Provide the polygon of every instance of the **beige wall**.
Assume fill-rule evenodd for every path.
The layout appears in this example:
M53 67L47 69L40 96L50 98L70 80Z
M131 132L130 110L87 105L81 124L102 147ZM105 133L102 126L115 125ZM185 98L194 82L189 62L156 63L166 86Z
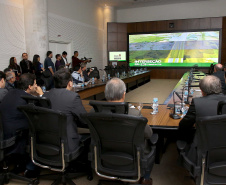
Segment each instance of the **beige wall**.
M197 2L183 3L173 4L149 7L145 7L128 9L119 9L116 14L117 16L117 22L142 22L146 21L163 20L182 19L193 18L214 17L217 17L226 16L226 12L225 10L226 4L226 0L210 0L208 1Z

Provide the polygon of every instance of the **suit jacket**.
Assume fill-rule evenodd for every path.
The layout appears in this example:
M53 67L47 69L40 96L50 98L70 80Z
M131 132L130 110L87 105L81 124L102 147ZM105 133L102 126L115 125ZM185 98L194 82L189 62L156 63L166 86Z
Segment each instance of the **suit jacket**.
M28 121L24 114L16 108L19 106L28 104L26 103L27 102L20 97L22 96L31 96L31 95L22 90L18 89L14 89L10 91L9 91L2 101L0 105L0 110L2 118L3 129L4 135L4 139L7 139L15 135L16 131L21 130L28 130ZM26 145L27 137L25 137L25 138L18 141L17 141L16 145L11 148L11 152L14 153L25 153L26 149Z
M213 75L219 78L221 82L222 90L225 91L226 90L225 77L225 71L218 71L212 74Z
M63 57L60 61L60 65L65 66L66 65L64 60ZM67 60L67 59L66 58L66 60Z
M193 98L191 104L187 113L185 117L180 121L179 126L179 131L180 139L184 140L188 142L191 142L193 139L192 133L192 129L198 117L211 116L217 115L217 106L219 101L222 101L226 99L226 96L222 94L213 94L203 97L197 98ZM223 112L226 112L225 108L226 106L224 106L224 108Z
M82 104L80 97L77 93L68 90L64 88L54 88L44 94L43 96L49 98L52 104L52 109L61 111L67 115L67 135L68 139L69 149L71 151L75 150L78 147L81 136L78 134L77 129L78 126L81 126L88 127L81 124L83 124L80 120L80 114L82 113L86 113L86 111Z
M8 92L8 90L3 88L0 88L0 103L1 103L3 99Z
M9 91L13 89L15 89L15 85L8 82L6 82L5 84L5 88L8 92Z
M33 69L34 70L32 62L28 60L29 67L27 64L25 60L22 60L20 63L21 71L22 69L22 74L27 73L33 73Z

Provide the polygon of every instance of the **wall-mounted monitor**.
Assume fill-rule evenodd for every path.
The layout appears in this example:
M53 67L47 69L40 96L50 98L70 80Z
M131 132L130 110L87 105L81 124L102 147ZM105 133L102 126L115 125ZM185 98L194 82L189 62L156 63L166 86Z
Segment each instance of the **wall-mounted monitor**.
M220 31L201 31L197 32L179 32L171 33L137 34L129 34L128 44L129 56L129 66L132 67L191 67L196 64L200 67L208 67L212 64L215 64L219 62L220 50Z
M126 51L109 51L109 61L119 61L117 62L127 61L126 58Z

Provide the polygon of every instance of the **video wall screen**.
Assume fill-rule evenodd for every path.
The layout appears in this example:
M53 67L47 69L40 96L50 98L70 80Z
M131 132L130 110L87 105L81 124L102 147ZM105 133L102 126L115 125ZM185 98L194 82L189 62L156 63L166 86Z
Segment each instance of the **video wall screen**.
M212 64L218 63L219 59L220 37L220 31L203 31L199 32L187 32L167 33L145 34L129 34L129 66L132 67L191 67L196 64L200 67L208 67Z

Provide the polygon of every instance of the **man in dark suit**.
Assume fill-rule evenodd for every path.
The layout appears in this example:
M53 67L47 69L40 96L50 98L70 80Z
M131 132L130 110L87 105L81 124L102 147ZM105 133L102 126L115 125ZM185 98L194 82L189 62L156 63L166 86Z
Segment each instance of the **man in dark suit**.
M16 88L15 85L16 77L14 72L12 71L8 71L10 72L6 72L6 80L5 89L7 89L9 91Z
M215 73L211 74L219 78L221 82L221 85L222 91L225 95L226 91L225 76L225 71L223 71L223 65L221 64L216 64L214 67L214 72Z
M32 62L28 60L28 54L27 53L23 53L22 56L23 60L21 62L20 60L20 65L22 72L22 74L27 73L34 73L34 70Z
M124 102L125 100L126 88L125 84L121 79L117 78L114 78L107 82L107 83L105 87L105 97L107 101L112 102ZM145 149L144 153L147 154L151 152L151 150L148 144L147 139L150 139L153 133L151 127L148 125L147 124L144 131L144 135ZM143 184L152 185L152 180L150 177L151 171L153 166L151 166L149 170L150 171L147 171L143 178L140 181L140 183ZM129 108L128 114L138 116L142 116L140 112L137 109L133 108Z
M71 63L68 63L67 58L67 53L68 52L64 51L62 53L61 65L66 66L68 69Z
M191 146L188 151L187 155L189 159L191 159L195 164L196 162L196 155L193 155L196 153L195 148L197 145L196 136L194 139L193 131L194 125L197 117L212 116L217 115L217 110L218 102L226 99L225 95L220 92L222 92L221 87L221 83L220 79L212 75L211 75L202 79L199 84L203 97L195 98L194 97L192 101L188 111L185 117L180 121L179 126L179 135L181 140L185 140L186 142L191 143L192 142Z
M88 127L80 121L80 114L85 113L86 113L86 111L82 104L80 97L77 93L71 91L73 87L73 82L72 77L70 73L67 69L59 69L54 75L54 80L55 88L51 89L50 91L45 93L44 96L45 97L49 98L52 104L52 109L61 111L67 115L67 122L68 126L67 130L68 142L70 151L71 151L75 150L78 146L80 141L81 136L78 134L77 127L79 126L84 127Z
M0 103L1 103L3 99L8 92L7 88L6 90L5 88L5 84L6 76L4 72L0 71Z
M28 73L22 75L21 76L18 82L18 89L14 89L8 92L7 94L2 101L0 105L0 110L2 117L3 126L4 134L4 139L7 139L15 135L18 130L28 129L28 124L27 120L25 116L22 112L17 109L18 106L27 104L26 101L21 98L21 96L29 96L38 94L41 95L43 94L41 88L37 86L36 82L35 75ZM24 153L25 151L24 145L20 147L20 144L18 144L13 151L13 153Z

